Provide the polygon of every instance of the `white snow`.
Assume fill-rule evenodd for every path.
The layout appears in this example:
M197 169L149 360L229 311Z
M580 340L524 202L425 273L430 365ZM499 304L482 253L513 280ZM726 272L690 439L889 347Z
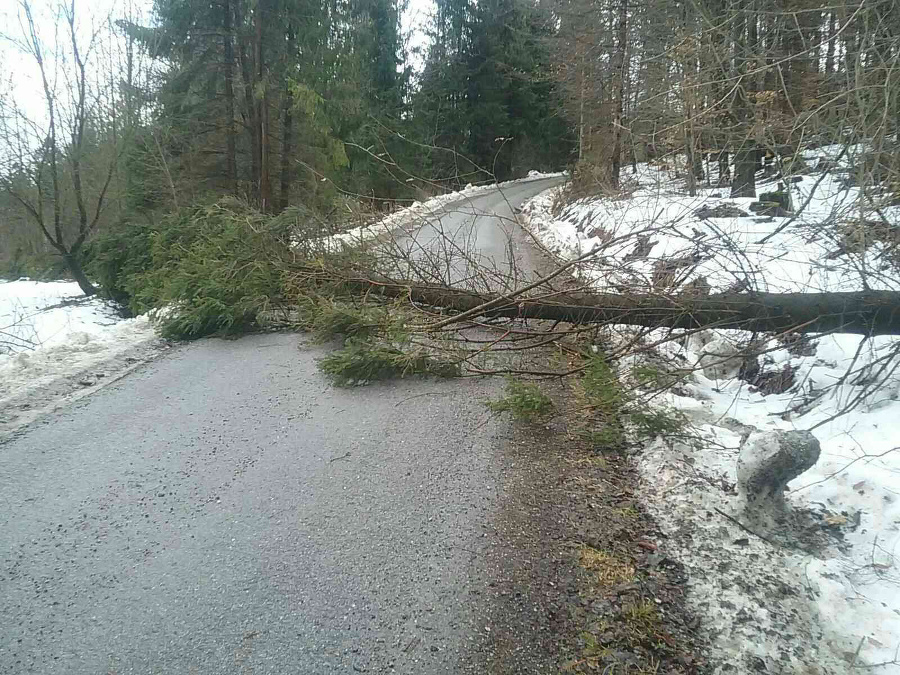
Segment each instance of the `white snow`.
M688 567L690 600L714 642L717 672L845 673L849 672L900 673L900 570L895 557L900 546L900 385L900 338L839 334L814 336L805 350L768 338L759 361L764 373L793 369L793 384L784 392L765 395L737 377L741 362L735 355L751 336L740 331L703 330L660 345L657 358L691 373L684 384L657 398L657 403L685 412L698 434L698 440L657 439L642 450L639 461L646 503L666 535L661 548ZM841 176L805 175L793 188L793 206L809 205L796 219L740 217L701 220L693 214L698 207L731 204L748 212L749 199L727 199L727 189L702 188L694 198L662 167L641 166L632 195L626 198L583 199L555 209L560 190L546 192L524 205L525 222L544 245L565 260L595 251L575 272L593 287L678 293L699 282L713 292L741 287L778 292L855 290L900 287L897 262L882 242L854 247L854 240L834 233L835 226L869 214L858 189L841 185ZM815 466L790 483L787 497L794 514L807 514L806 525L787 529L788 541L769 541L741 529L743 504L734 490L737 460L751 431L810 429L821 443L822 455ZM663 260L685 259L674 276L661 274ZM885 206L879 210L894 224L900 224L900 207ZM808 155L837 158L837 148L824 148ZM620 364L625 373L643 357L635 357ZM622 335L634 334L631 328L616 327ZM657 330L646 341L665 336ZM842 160L846 166L856 148Z
M739 282L756 290L775 292L818 292L862 290L864 280L870 289L899 289L900 281L882 242L871 243L864 253L852 251L841 259L834 258L844 241L827 221L846 223L859 216L858 207L863 198L857 188L842 189L838 176L800 176L801 183L791 184L794 206L799 207L813 195L808 207L780 235L774 232L790 219L749 217L698 219L692 213L703 204L710 207L733 205L753 217L748 208L753 199L727 199L727 189L704 188L694 197L685 196L682 185L677 187L664 169L641 164L637 179L639 186L628 199L579 200L564 207L560 213L547 217L561 188L543 193L523 206L523 212L531 218L532 229L549 249L567 260L597 249L599 254L578 269L583 276L610 290L620 285L646 290L653 287L654 267L656 262L696 256L697 262L685 270L684 282L704 277L713 290L724 290ZM900 207L892 206L879 209L895 222L900 222ZM649 250L637 257L640 240L645 239ZM771 181L759 190L776 190L776 184ZM761 245L760 241L770 235L774 238Z
M41 282L22 279L15 281L0 282L0 408L60 378L76 374L119 355L135 346L154 339L154 329L146 315L131 319L122 319L107 302L99 298L85 298L75 282Z

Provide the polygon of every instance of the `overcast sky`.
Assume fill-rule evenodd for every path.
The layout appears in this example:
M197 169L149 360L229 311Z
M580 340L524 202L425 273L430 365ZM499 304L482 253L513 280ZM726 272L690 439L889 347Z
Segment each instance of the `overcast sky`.
M20 0L0 0L0 75L3 79L0 85L0 93L12 96L18 106L26 111L29 117L38 120L44 115L45 105L39 71L33 56L22 52L22 45L26 40L27 28ZM63 72L66 66L55 61L53 57L57 40L61 42L67 57L71 54L68 41L68 27L59 16L59 0L31 0L32 12L37 30L44 49L48 76L53 87L54 75L58 75L57 95L64 96L63 85L67 80ZM76 32L78 36L80 49L84 52L92 41L92 36L112 18L120 16L129 8L141 15L148 15L152 0L75 0ZM89 66L99 67L100 55L95 53L88 56ZM108 36L107 31L101 31L99 35Z

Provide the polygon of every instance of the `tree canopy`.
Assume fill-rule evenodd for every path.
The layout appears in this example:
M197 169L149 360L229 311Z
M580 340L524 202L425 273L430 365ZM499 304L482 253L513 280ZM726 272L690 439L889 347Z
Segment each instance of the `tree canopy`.
M38 110L0 95L0 184L10 229L0 264L50 254L61 256L77 278L80 250L97 232L116 222L156 218L193 204L233 195L272 215L298 205L327 220L355 207L381 208L395 200L411 200L470 183L519 177L531 170L574 168L577 180L596 189L619 187L624 166L665 156L682 156L690 189L709 176L712 161L717 181L735 196L755 196L755 176L767 156L790 166L801 146L868 139L874 152L860 168L862 181L894 188L900 130L900 12L890 0L833 4L807 0L680 0L436 0L426 30L428 46L416 62L403 19L406 4L397 0L154 0L149 16L127 11L92 22L93 30L84 32L83 6L58 0L17 0L23 33L6 36L35 73L45 72Z

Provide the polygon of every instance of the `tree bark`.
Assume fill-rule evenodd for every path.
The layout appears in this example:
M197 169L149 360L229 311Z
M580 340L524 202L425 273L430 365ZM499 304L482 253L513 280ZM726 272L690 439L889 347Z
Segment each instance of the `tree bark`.
M265 62L264 35L263 29L265 5L264 0L259 0L254 13L256 77L256 83L259 88L256 93L256 120L258 124L259 152L259 196L260 208L264 213L272 210L272 202L270 172L269 106L267 74L267 67Z
M761 65L761 60L763 49L760 48L759 39L758 22L759 20L756 3L751 1L749 4L751 13L747 20L747 43L748 59L751 65L751 70L757 70ZM762 72L752 76L754 92L759 90L764 74Z
M576 324L611 323L649 327L738 329L755 332L784 332L811 333L840 332L872 336L900 334L900 291L874 291L833 293L794 293L784 294L762 293L723 294L701 297L685 296L597 294L580 293L560 297L559 303L515 297L507 299L501 294L476 293L440 286L410 285L400 281L383 278L354 278L346 282L346 287L369 293L380 293L389 297L406 298L414 302L468 313L486 303L494 303L478 316L552 320Z
M257 117L257 107L254 102L253 83L250 58L247 53L247 44L250 40L240 39L238 55L240 61L241 75L243 85L244 101L244 110L242 114L249 138L251 162L251 171L252 197L258 204L259 198L260 154L259 123ZM241 12L241 3L237 2L234 6L236 25L240 27L244 26L244 18Z
M97 289L89 280L78 258L77 254L71 253L67 253L62 255L63 260L67 268L72 275L73 279L78 283L79 287L86 296L91 296L97 293Z
M694 197L697 192L697 181L703 179L702 159L695 146L694 123L693 119L695 110L696 88L699 82L696 55L690 52L681 58L682 82L682 98L684 109L683 134L687 168L687 184L689 196ZM687 4L682 7L681 18L681 30L682 36L688 35L688 25Z
M626 54L627 42L628 0L620 0L617 33L617 45L611 65L615 86L614 100L613 143L610 172L611 181L614 186L618 186L620 178L623 133L625 87L627 64Z
M829 13L829 20L827 32L827 43L825 63L825 73L827 77L830 77L834 71L835 58L835 44L837 40L836 31L836 15L833 11Z
M730 160L730 155L727 150L721 150L718 154L717 158L719 175L719 185L723 184L723 182L731 179Z
M283 96L282 119L282 136L280 178L279 211L283 211L289 206L292 181L291 161L293 152L293 117L292 113L293 103L290 89L286 87Z
M236 194L237 184L235 122L234 77L235 66L234 51L234 41L231 0L224 0L223 4L224 52L225 65L224 82L226 110L226 172L230 191Z
M743 145L735 154L735 165L734 178L730 194L731 198L756 198L755 179L755 174L758 166L756 146L748 141L744 141Z
M788 60L781 66L787 97L784 110L787 115L796 116L803 111L804 87L809 86L810 74L818 71L818 66L807 52L809 45L813 41L820 15L804 10L804 3L792 2L787 5L794 11L786 13L782 18L785 24L783 28L784 56Z
M579 111L578 134L578 161L581 162L584 156L585 134L585 76L584 55L580 54L579 79Z
M294 135L293 109L294 105L291 89L290 82L286 82L282 94L282 110L281 121L282 135L280 165L280 184L278 210L280 212L286 209L289 205L293 180L292 163ZM288 25L287 32L287 54L292 57L295 51L295 33L292 27Z
M752 198L756 196L755 175L757 164L756 143L752 137L753 111L750 97L753 86L753 79L746 76L749 57L747 41L747 18L744 3L736 2L733 37L735 55L734 60L734 69L737 79L733 103L733 115L737 123L738 136L735 140L735 173L730 196L734 198Z

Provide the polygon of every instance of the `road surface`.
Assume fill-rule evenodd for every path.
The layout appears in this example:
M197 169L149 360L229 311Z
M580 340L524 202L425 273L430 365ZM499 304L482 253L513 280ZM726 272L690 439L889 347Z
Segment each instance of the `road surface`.
M382 270L386 275L395 278L410 278L431 283L448 284L473 290L502 290L516 287L522 278L534 274L544 263L536 252L533 238L518 225L514 209L527 199L562 182L561 178L544 178L507 185L503 188L450 203L435 217L429 218L409 236L397 236L388 247L395 259L404 261Z
M271 673L485 673L500 633L509 652L526 654L530 640L507 609L497 612L497 584L516 564L514 552L498 544L498 517L512 487L508 477L516 458L506 451L509 425L487 413L483 401L495 394L495 382L412 380L353 389L333 389L316 369L316 359L328 351L295 334L252 335L236 341L206 340L179 347L114 384L29 427L0 446L0 673L80 674ZM506 219L519 202L559 181L535 181L469 200L470 219L458 208L437 227L454 227L489 256L508 251L507 224L481 214L493 211ZM528 659L506 665L507 672L549 672L550 665ZM514 232L512 250L528 257L526 240ZM423 248L431 232L421 230Z

